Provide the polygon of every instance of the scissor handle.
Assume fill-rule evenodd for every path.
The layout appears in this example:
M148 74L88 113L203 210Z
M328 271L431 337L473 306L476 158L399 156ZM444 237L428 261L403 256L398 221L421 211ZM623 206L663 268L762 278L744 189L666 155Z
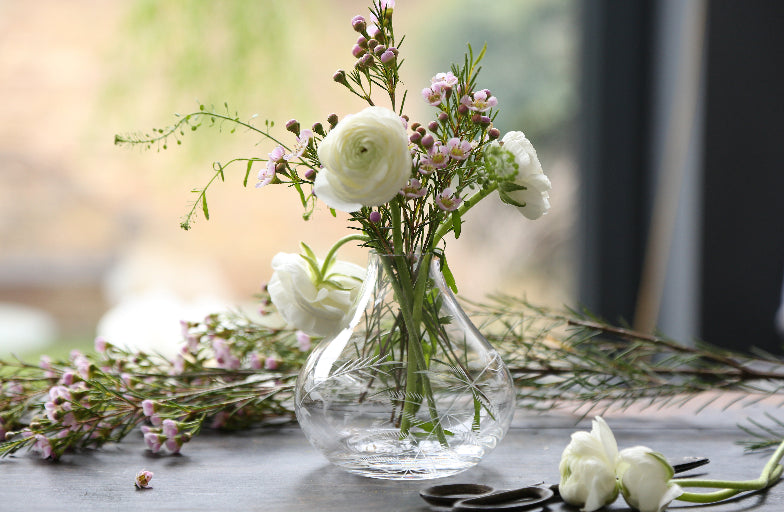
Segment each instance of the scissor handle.
M475 512L482 511L504 511L508 512L525 510L531 508L540 506L554 496L554 492L549 487L529 486L521 488L505 491L495 492L477 497L465 499L455 502L452 508L453 511L471 511Z
M456 484L446 484L433 486L420 490L420 496L426 501L431 504L441 506L450 506L458 501L469 498L474 498L491 493L494 489L488 485L469 483L460 483Z

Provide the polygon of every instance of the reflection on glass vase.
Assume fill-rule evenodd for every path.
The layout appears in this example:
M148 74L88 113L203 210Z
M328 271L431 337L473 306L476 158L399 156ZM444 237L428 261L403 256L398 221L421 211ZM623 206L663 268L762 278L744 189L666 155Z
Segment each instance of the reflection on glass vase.
M437 256L429 253L417 258L371 253L366 278L347 327L319 343L302 369L297 382L295 402L298 421L309 441L333 463L349 472L369 477L401 480L438 478L455 474L474 466L497 445L508 429L514 409L515 391L509 372L498 354L466 316L445 282Z

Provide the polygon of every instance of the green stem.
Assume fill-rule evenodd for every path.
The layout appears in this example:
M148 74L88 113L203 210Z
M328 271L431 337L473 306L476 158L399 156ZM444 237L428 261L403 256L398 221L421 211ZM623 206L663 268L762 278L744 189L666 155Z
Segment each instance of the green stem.
M421 382L423 394L428 405L428 411L433 424L433 429L440 443L445 446L448 444L443 428L438 420L438 413L429 379L423 372L427 367L420 340L421 311L425 293L430 259L432 255L428 252L421 259L416 283L412 284L405 256L397 253L393 257L397 267L397 279L388 258L381 258L390 277L390 281L399 302L406 332L407 361L404 403L401 421L401 435L407 435L411 427L411 422L421 401L417 399L418 387Z
M457 210L461 218L464 214L487 196L498 188L498 183L494 183L487 187L480 189L477 193L465 200ZM449 216L449 221L441 225L434 236L433 241L433 246L435 246L449 231L453 229L452 222L452 216Z
M709 480L695 479L673 479L672 482L684 487L717 488L722 490L708 493L695 493L685 492L676 500L695 503L712 503L726 499L745 491L756 491L768 488L780 478L784 469L779 463L784 455L784 442L782 442L763 468L759 478L754 480L738 481Z
M338 249L347 243L351 241L361 241L365 242L369 239L363 235L349 235L338 240L330 249L324 259L321 269L321 276L325 276L333 258Z

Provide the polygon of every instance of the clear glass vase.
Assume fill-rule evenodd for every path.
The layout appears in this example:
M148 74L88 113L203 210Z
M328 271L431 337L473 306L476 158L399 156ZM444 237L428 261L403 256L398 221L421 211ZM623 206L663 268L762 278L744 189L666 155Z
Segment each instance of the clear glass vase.
M447 286L437 257L431 254L416 258L371 253L366 278L346 327L334 335L324 338L314 350L299 374L295 398L297 419L308 440L333 463L349 472L369 477L402 480L446 477L473 467L498 444L508 430L515 404L515 390L508 370L499 355L470 321Z

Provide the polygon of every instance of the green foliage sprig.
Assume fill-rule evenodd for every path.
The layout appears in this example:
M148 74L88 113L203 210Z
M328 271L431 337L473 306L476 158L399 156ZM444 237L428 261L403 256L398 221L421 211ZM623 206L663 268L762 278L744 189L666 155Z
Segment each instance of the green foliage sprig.
M172 358L105 345L96 354L72 354L68 360L32 364L16 360L0 361L3 383L0 396L0 430L7 440L0 444L0 457L27 447L54 459L69 451L96 447L123 439L143 425L148 448L155 450L171 445L175 451L204 428L243 429L294 421L292 397L296 374L307 356L310 339L292 328L275 329L236 313L210 315L202 322L185 324L183 350ZM664 336L644 334L610 324L586 314L536 307L521 299L498 296L481 303L464 304L487 337L491 339L513 374L520 406L539 411L565 409L581 416L631 407L679 407L696 400L700 409L711 405L721 391L735 392L737 406L751 405L780 392L784 386L784 364L777 358L763 354L751 356L724 350L702 343L694 347L683 346ZM753 419L745 430L757 439L745 443L748 449L759 449L779 444L784 436L781 421L767 414L771 427ZM177 443L168 444L160 423L169 419L178 426Z

